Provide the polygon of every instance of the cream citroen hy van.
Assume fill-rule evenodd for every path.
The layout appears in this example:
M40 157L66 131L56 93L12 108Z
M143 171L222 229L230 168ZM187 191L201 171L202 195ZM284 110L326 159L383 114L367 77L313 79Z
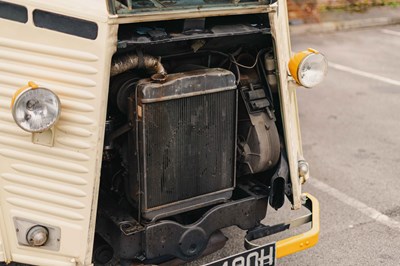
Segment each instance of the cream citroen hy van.
M311 49L295 54L291 53L286 2L282 0L67 0L0 0L0 261L17 265L176 265L191 261L222 248L227 240L220 229L236 226L245 232L244 244L247 251L214 262L209 265L274 265L277 258L311 247L319 240L319 208L316 198L301 191L301 187L308 177L308 164L302 152L296 95L297 86L313 87L323 79L327 66L325 58L317 51ZM281 209L285 201L292 205L293 212L305 208L310 210L308 215L275 225L268 224L268 209ZM306 223L310 223L310 230L278 241L270 241L268 236Z

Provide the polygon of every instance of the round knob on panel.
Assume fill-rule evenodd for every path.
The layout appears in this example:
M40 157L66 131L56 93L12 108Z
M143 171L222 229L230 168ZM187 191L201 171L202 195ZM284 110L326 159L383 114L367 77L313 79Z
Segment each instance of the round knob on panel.
M30 246L32 246L37 247L42 246L47 242L49 234L48 230L46 227L38 225L37 225L30 228L26 236L27 241Z

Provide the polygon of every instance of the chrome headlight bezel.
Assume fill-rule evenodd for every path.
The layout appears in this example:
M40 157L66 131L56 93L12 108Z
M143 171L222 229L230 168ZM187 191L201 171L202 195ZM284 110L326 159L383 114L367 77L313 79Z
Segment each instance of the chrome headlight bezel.
M28 132L35 133L43 132L52 128L59 118L61 113L61 103L59 97L52 91L46 88L40 87L27 87L26 89L18 90L14 96L12 104L12 115L17 125L22 129Z

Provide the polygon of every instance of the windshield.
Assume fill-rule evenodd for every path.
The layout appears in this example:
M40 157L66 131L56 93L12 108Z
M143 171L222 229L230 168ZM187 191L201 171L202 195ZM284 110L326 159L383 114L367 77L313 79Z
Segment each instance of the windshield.
M251 5L267 5L276 2L276 0L111 0L111 4L112 8L114 14L129 14L146 12L161 11L167 11L181 9L192 9L194 8L199 9L217 7L236 7L240 6L245 7Z

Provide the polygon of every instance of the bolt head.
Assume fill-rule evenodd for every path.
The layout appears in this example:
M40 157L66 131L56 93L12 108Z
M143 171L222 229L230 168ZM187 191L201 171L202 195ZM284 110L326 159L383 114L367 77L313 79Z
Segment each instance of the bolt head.
M305 161L301 161L298 163L298 167L299 175L300 177L304 177L308 174L309 170L309 166L307 162Z

